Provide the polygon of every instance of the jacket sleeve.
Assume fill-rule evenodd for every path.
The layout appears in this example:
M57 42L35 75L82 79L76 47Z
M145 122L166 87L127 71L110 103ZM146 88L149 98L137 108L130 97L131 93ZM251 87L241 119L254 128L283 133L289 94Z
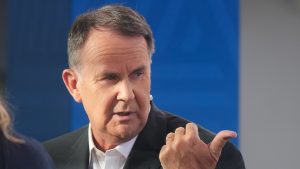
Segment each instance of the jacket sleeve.
M223 147L221 155L216 167L216 169L245 169L245 166L243 158L240 152L232 143L228 142L227 142L225 146Z

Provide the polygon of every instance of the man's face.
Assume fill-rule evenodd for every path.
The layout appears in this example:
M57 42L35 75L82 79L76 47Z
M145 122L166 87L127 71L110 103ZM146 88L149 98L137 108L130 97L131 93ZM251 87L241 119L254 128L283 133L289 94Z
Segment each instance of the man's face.
M132 138L138 134L146 124L150 108L150 69L151 59L149 58L147 46L145 39L141 36L132 37L124 36L104 28L102 29L92 29L89 34L87 41L80 51L80 70L76 70L77 82L76 87L78 91L78 96L74 97L77 102L82 102L91 124L92 131L97 141L97 137L115 142L123 142Z

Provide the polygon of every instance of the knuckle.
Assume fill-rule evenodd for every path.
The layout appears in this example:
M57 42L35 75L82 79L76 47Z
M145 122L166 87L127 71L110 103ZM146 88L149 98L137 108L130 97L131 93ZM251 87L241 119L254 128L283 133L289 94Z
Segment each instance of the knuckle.
M196 137L193 135L187 135L185 138L186 141L190 143L194 141Z
M170 133L168 134L167 134L166 138L166 142L168 142L174 140L174 133Z
M159 158L162 162L163 161L165 160L167 156L165 154L167 153L163 152L159 154Z
M186 143L185 143L184 139L180 138L178 139L176 139L173 144L173 148L175 149L179 149L185 146Z
M166 160L171 153L172 155L172 152L169 146L165 145L164 145L161 150L159 154L159 159L162 160Z
M170 138L174 136L174 133L170 132L172 133L168 133L166 137L166 138Z
M189 146L194 146L196 144L200 142L202 142L200 138L197 136L192 135L188 135L184 138L186 142Z
M183 127L179 127L174 131L177 132L181 132L185 130Z

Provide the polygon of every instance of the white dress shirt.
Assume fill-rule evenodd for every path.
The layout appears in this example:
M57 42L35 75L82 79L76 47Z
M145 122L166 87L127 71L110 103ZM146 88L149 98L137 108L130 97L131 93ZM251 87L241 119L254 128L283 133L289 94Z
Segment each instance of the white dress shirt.
M89 169L123 169L124 166L128 156L137 138L137 136L127 142L121 144L112 149L108 150L104 152L96 148L93 139L90 124L89 127L88 131L89 149Z

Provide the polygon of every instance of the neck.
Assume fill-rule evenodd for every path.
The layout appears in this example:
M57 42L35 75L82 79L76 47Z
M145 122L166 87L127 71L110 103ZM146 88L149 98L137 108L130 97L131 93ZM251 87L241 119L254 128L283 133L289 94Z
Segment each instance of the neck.
M95 143L96 148L104 152L108 151L107 150L115 148L118 144L108 143L110 142L105 142L105 140L101 141L96 140L93 136L94 145Z
M126 140L122 139L106 134L103 133L105 132L94 132L92 128L91 131L91 133L94 145L96 146L96 148L104 152L105 152L110 149L112 149L121 144L127 141L129 140Z

